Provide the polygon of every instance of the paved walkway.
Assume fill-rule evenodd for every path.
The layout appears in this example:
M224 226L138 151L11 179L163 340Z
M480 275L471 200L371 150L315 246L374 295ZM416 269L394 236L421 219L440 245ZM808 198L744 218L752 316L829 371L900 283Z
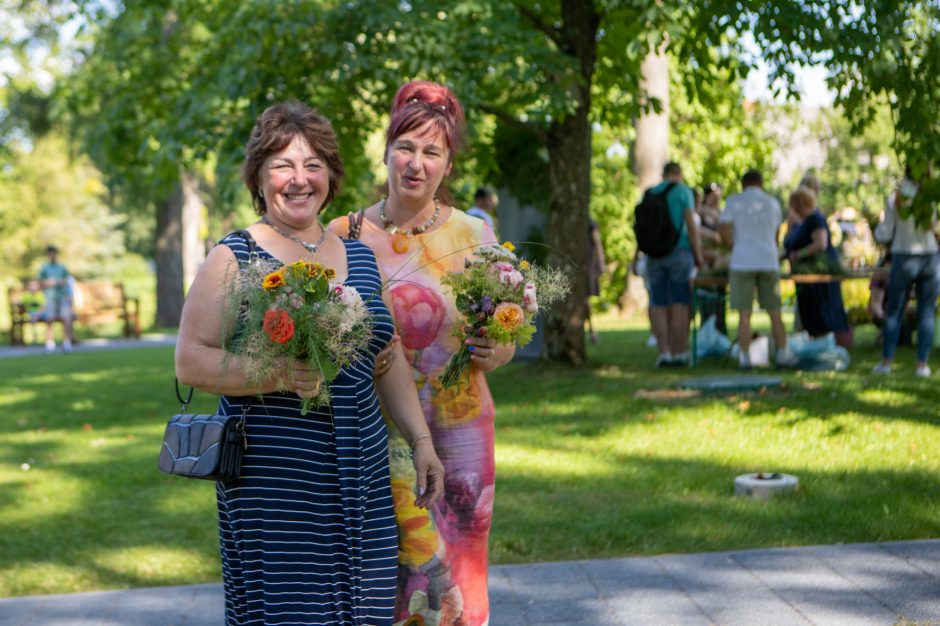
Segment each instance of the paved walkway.
M490 567L491 626L589 625L594 626L708 626L808 626L940 626L940 540L915 541L759 550ZM221 585L212 585L0 599L0 626L222 626L223 603Z
M115 339L95 338L85 339L75 344L74 353L155 346L173 346L176 342L176 334L145 334L139 339ZM0 358L10 358L45 354L44 344L39 343L19 346L0 345ZM56 354L62 354L61 342L57 347Z

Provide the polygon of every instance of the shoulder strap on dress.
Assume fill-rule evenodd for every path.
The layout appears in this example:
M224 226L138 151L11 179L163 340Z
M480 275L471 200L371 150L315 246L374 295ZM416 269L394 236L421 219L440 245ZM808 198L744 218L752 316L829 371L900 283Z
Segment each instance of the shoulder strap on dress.
M364 218L364 207L357 212L349 212L348 217L349 231L348 229L347 239L354 240L359 240L361 235L361 231Z

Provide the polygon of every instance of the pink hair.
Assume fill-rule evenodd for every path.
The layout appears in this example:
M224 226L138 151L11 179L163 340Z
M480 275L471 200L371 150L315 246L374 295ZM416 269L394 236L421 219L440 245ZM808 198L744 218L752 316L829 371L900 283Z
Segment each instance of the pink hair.
M462 131L464 123L464 115L462 107L453 92L446 86L426 81L411 81L400 88L395 96L390 115L391 119L386 134L386 152L393 141L403 134L418 129L430 122L443 135L449 154L449 160L453 161L455 155L462 145Z

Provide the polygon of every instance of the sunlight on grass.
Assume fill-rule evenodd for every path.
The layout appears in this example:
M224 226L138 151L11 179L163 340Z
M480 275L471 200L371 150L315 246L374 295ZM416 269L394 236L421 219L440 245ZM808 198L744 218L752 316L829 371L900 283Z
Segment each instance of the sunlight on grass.
M27 403L35 399L37 392L33 391L28 391L16 388L9 388L4 390L4 394L0 399L0 406L10 406L22 403Z
M216 557L199 551L169 548L157 545L147 545L96 553L93 558L95 568L111 572L116 576L146 580L158 579L173 581L183 578L195 576L197 580L214 575L220 570Z

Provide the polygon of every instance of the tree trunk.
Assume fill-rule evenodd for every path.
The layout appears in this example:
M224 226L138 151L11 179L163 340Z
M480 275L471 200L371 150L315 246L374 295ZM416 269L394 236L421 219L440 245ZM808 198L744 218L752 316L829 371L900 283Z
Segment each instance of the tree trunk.
M183 170L181 174L182 188L182 210L181 215L182 237L182 249L183 287L186 291L192 283L198 270L205 258L206 252L202 234L204 223L204 211L205 207L199 192L199 178Z
M156 323L157 327L174 327L178 325L183 301L182 227L183 219L183 193L181 183L177 182L167 196L157 204L157 225L155 258L157 284Z
M645 189L658 183L662 177L662 170L667 160L668 154L669 126L669 62L664 45L658 50L650 50L641 65L640 93L642 98L650 99L654 98L658 99L662 108L658 114L650 110L635 121L636 136L632 151L633 168L638 180L639 188Z
M546 319L545 357L550 360L578 365L585 361L584 325L588 290L586 278L589 224L591 146L591 128L588 116L591 104L590 92L596 55L596 35L599 19L591 3L580 0L566 0L562 2L563 33L572 53L577 58L581 72L581 81L570 88L577 108L562 120L553 123L548 130L549 172L549 212L546 236L550 248L549 263L564 270L571 280L571 293L550 312Z

